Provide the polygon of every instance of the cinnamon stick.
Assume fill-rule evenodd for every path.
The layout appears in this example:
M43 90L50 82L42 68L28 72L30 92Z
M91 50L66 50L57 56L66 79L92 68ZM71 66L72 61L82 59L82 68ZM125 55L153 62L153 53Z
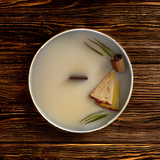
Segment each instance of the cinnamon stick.
M120 73L122 73L126 70L126 66L123 56L121 54L117 54L115 55L114 55L110 61L112 66L114 70Z

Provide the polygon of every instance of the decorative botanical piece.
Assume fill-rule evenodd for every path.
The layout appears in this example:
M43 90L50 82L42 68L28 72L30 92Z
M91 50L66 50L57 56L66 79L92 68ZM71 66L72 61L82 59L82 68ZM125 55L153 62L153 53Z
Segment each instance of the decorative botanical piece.
M109 59L113 68L116 72L122 73L126 70L126 66L123 56L120 54L115 54L115 52L113 51L108 47L101 42L96 39L95 40L95 41L92 40L88 38L89 41L95 44L101 48L104 53L105 53L111 58L109 58L105 56L108 60ZM87 46L95 52L102 56L104 56L104 54L97 50L92 47L85 42L84 42Z
M116 111L119 111L119 92L120 86L119 88L120 84L120 80L117 80L114 85L113 93L113 97L111 98L113 98L112 103L112 105L109 105L105 103L97 102L96 100L96 104L97 104L102 107L105 108Z
M96 39L95 38L96 42L91 40L88 38L88 40L100 47L106 54L112 58L113 57L110 53L110 52L114 55L116 54L108 47ZM104 54L97 50L92 47L85 42L84 42L87 46L97 53L102 56L104 56ZM108 57L108 59L109 59L109 58Z
M107 117L109 115L104 112L106 111L100 111L92 114L91 114L80 121L80 123L84 124L85 125L89 123L94 122L103 118Z
M99 84L91 93L90 96L91 98L95 99L96 102L95 103L100 106L104 108L112 110L119 111L119 92L120 80L119 80L115 82L115 76L116 76L114 71L111 71ZM108 47L96 39L95 40L97 41L94 41L88 38L88 40L100 47L111 59L111 61L110 59L113 68L117 71L122 72L123 69L123 73L125 69L126 69L124 61L122 63L122 55L118 54L116 54ZM109 114L99 114L105 111L99 111L101 112L94 113L88 116L79 122L86 124L99 120L107 116ZM104 54L97 50L92 47L85 42L86 45L95 52L102 56L104 56ZM117 64L118 61L120 61L119 66ZM111 54L112 52L113 56ZM114 62L115 60L116 62ZM113 57L115 58L112 58Z
M101 81L103 82L100 82L98 86L94 89L90 95L91 97L97 101L97 103L102 103L107 104L111 106L112 105L113 95L115 77L115 73L112 71Z

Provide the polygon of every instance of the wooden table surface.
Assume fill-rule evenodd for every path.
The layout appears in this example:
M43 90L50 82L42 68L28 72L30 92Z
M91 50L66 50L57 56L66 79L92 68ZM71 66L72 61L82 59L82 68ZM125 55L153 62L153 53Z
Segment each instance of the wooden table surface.
M131 160L140 159L160 159L160 44L160 1L138 0L98 0L79 0L75 1L71 0L14 0L1 0L0 3L0 159L77 159L115 159ZM28 74L31 61L38 49L49 39L56 34L67 29L83 28L94 29L110 36L116 40L126 51L132 64L134 75L134 82L133 93L127 108L119 118L107 127L93 133L79 134L62 131L48 123L38 112L31 99L28 88Z

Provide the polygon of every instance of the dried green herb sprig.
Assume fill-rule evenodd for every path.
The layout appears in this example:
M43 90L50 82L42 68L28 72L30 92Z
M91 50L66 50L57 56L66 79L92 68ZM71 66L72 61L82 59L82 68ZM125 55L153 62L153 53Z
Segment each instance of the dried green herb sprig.
M99 120L108 116L108 114L104 113L106 111L98 111L98 112L91 114L80 121L80 123L84 124L85 125L92 122Z
M110 53L111 51L114 56L116 54L108 47L96 39L95 38L96 42L88 38L88 40L100 47L108 56L112 58L113 57ZM102 56L104 56L103 53L102 53L99 51L95 49L85 42L84 42L87 46L95 52Z
M107 49L112 52L113 55L115 55L115 52L105 45L96 39L95 39L97 42Z
M95 52L102 56L104 56L102 53L88 45L86 42L84 42L87 46Z

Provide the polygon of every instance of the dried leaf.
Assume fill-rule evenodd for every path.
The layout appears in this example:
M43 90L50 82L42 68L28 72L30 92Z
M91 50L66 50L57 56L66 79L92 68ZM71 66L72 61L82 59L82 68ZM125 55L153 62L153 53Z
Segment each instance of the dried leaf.
M80 123L84 123L84 125L85 125L92 122L99 120L109 115L107 114L99 114L104 112L105 111L100 111L92 114L91 114L80 121Z
M93 41L88 38L88 40L97 45L109 56L112 58L112 56L108 51L107 49L109 48L105 49L104 47L97 43ZM105 47L106 47L106 46L105 45Z
M115 52L113 51L108 47L96 39L94 39L104 47L113 53L114 56L115 54Z
M105 56L103 54L90 46L85 42L84 42L87 46L97 53L102 56Z

